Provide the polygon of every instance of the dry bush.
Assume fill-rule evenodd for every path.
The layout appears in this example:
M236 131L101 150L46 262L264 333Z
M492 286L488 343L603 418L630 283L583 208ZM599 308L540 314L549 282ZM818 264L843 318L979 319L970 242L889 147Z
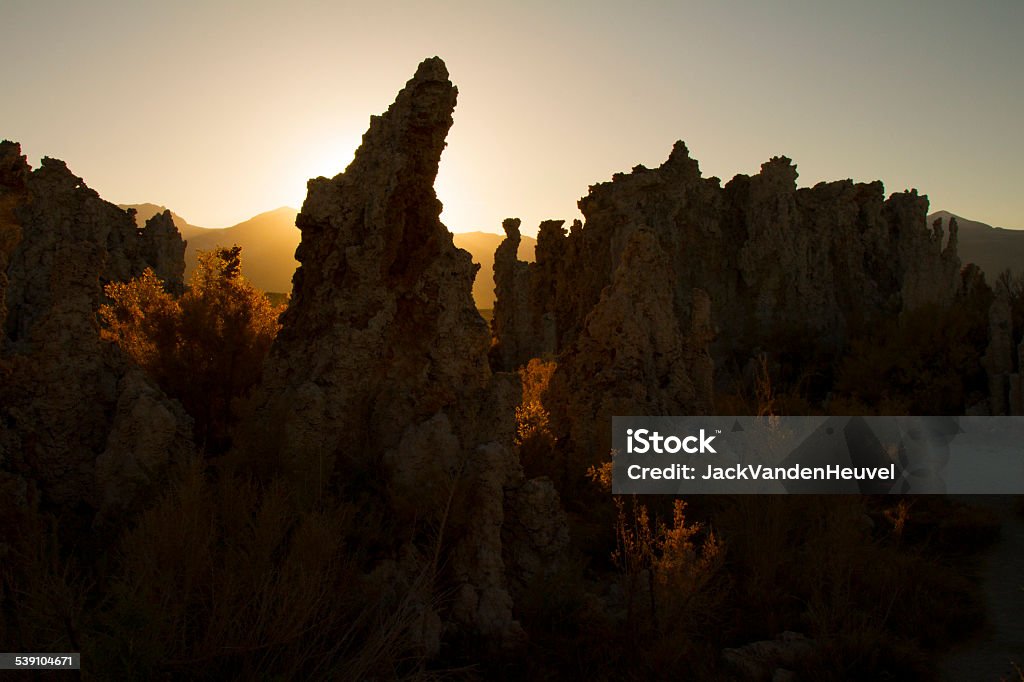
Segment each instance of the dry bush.
M614 464L612 460L600 464L592 466L587 470L587 477L602 493L611 493L613 486L613 478Z
M735 380L731 391L716 391L713 397L714 413L721 415L776 416L800 415L804 416L821 414L821 407L813 403L808 394L809 377L808 370L787 383L780 381L775 375L781 373L781 368L772 368L779 363L772 363L767 353L761 352L750 364L749 376L744 380Z
M81 570L77 560L61 549L58 521L51 515L40 512L38 494L34 487L0 472L0 643L8 651L80 651L86 604L95 583Z
M687 619L690 602L709 582L721 565L723 548L713 532L706 531L702 523L688 523L686 517L686 501L674 499L671 524L650 517L647 506L638 502L635 497L630 498L629 511L623 497L615 497L615 503L618 514L616 525L616 548L612 555L613 562L622 575L626 607L626 621L633 627L640 627L642 622L648 623L657 631L662 631L662 624L676 628ZM705 537L699 545L694 539L702 533Z
M898 544L902 541L912 503L904 499L900 499L895 507L889 508L884 510L883 514L892 527L891 532L891 536L894 542Z
M483 668L484 679L519 680L602 679L716 679L718 616L726 591L722 573L724 553L722 544L704 524L688 520L684 501L668 500L667 520L662 520L634 497L602 497L605 507L610 499L615 502L611 517L600 507L593 508L593 516L606 520L603 563L578 555L562 564L556 573L529 586L516 600L517 615L531 636L525 654ZM574 530L573 538L578 548L579 542Z
M548 476L558 484L565 481L570 472L566 471L568 464L564 457L558 458L555 438L550 428L548 411L544 406L542 399L557 365L552 361L546 361L535 358L519 370L523 391L522 403L516 408L517 431L516 443L520 448L520 459L527 477Z
M177 300L164 289L163 282L148 267L141 276L128 282L115 282L105 286L105 292L111 303L101 306L99 313L105 327L101 331L101 337L118 343L122 350L140 366L156 377L161 377L163 357L176 347L181 308Z
M236 246L199 253L197 267L191 277L187 291L178 300L166 292L161 281L148 268L141 277L126 283L112 283L104 289L111 302L100 308L104 337L116 341L127 354L153 377L167 394L179 400L195 421L195 439L206 451L218 454L229 447L229 430L235 420L235 405L260 379L263 362L279 328L278 319L281 309L275 306L242 276L241 248Z

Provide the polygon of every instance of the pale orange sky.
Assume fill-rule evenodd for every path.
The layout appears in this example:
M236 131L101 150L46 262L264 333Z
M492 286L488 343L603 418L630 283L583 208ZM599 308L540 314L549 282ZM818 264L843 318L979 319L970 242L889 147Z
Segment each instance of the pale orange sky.
M108 201L164 203L194 224L220 228L281 205L300 206L308 177L336 174L347 164L372 114L384 111L424 57L442 56L461 93L437 185L449 229L499 231L502 217L519 216L530 234L541 219L577 217L576 202L592 184L639 164L655 166L665 160L675 139L684 139L706 176L756 172L771 155L786 154L797 162L801 185L842 178L885 181L887 193L915 186L932 199L932 210L944 209L994 225L1024 228L1024 141L1020 121L1024 119L1024 3L865 2L519 3L447 2L428 9L425 4L317 2L63 2L3 0L0 9L5 38L0 43L0 137L20 141L33 166L43 154L63 159Z

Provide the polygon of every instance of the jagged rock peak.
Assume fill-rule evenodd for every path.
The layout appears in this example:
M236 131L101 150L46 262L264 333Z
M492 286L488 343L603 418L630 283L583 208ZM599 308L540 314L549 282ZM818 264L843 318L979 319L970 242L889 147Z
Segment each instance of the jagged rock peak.
M289 312L306 307L305 298L327 290L323 277L334 277L341 281L356 275L348 266L325 268L310 266L326 262L320 255L359 244L369 249L376 243L383 248L381 268L392 280L401 278L410 284L418 275L412 270L451 245L451 235L439 219L442 208L433 187L457 98L457 89L448 79L443 62L435 57L424 61L383 115L373 117L350 166L333 179L317 178L309 181L307 197L295 222L303 237L295 256L301 264L293 279L293 294Z
M885 197L882 182L856 183L848 179L797 189L797 166L786 156L773 157L753 176L737 175L723 187L717 178L703 178L685 143L676 142L667 161L657 169L638 168L593 186L578 203L586 224L575 223L568 235L551 231L549 240L538 238L536 265L524 271L516 262L495 261L495 281L517 282L509 289L528 306L495 304L495 328L507 332L496 339L496 346L513 350L512 363L522 364L541 348L558 355L571 349L624 257L624 250L635 230L649 228L672 263L679 330L691 330L695 289L704 289L711 298L712 326L720 331L711 350L719 367L741 364L770 338L816 338L825 353L840 352L851 329L932 303L949 303L961 287L954 231L943 249L942 236L926 226L928 199L912 190ZM554 349L541 342L555 331ZM499 313L515 312L515 318L498 319Z
M555 252L563 245L567 233L564 227L565 220L545 220L540 223L535 250L538 258L546 257ZM572 229L575 230L579 229L580 224L578 220L573 223Z
M10 256L21 237L21 229L14 211L24 193L30 169L18 143L5 140L0 144L0 189L0 205L0 344L4 337L4 327L7 313L6 300L6 292L8 283L7 270Z
M433 185L458 94L440 58L425 59L384 115L374 116L350 167L333 179L319 178L310 181L306 200L296 222L303 235L296 255L301 264L294 277L293 296L267 367L267 401L297 389L305 381L330 383L338 394L333 411L343 421L354 417L345 411L353 394L395 390L398 399L386 409L400 411L399 402L409 409L397 422L404 425L429 416L455 399L456 389L485 385L490 375L485 358L489 342L486 327L473 306L471 288L476 269L468 253L454 247L450 233L440 220L441 209ZM280 453L301 468L303 447L284 447ZM352 433L375 427L356 421ZM393 371L392 364L405 362L405 371ZM362 357L362 366L351 364L354 357ZM324 347L329 338L341 345ZM280 378L281 386L268 389ZM373 366L379 373L366 375ZM348 438L343 428L338 437Z
M948 227L948 238L946 246L942 254L948 258L953 258L958 256L958 245L959 235L958 237L959 228L957 220L955 216L951 216ZM941 235L942 230L941 219L939 219L937 232Z
M668 158L662 166L662 169L672 167L686 170L695 177L700 177L699 161L691 157L687 145L681 139L675 142Z
M491 337L471 298L476 267L468 253L455 247L450 233L440 220L441 207L433 187L458 93L439 58L424 61L384 115L374 116L351 165L337 177L310 180L306 200L296 222L302 233L292 299L250 405L252 412L240 425L234 456L258 469L285 476L294 483L299 503L310 503L324 493L361 499L367 513L382 520L380 541L395 555L427 561L425 527L443 523L448 491L459 490L448 516L444 580L453 593L442 615L449 623L506 646L519 641L523 632L511 613L517 558L529 554L529 547L506 546L501 535L523 510L524 500L544 499L557 509L557 496L550 484L526 482L513 445L520 390L516 375L492 375L487 358ZM372 485L351 483L372 474ZM433 612L432 599L424 597L423 609ZM530 538L512 534L520 545ZM507 224L511 238L519 229ZM553 514L546 523L560 523Z
M508 238L514 240L520 240L521 238L520 228L521 222L519 218L508 218L502 221L502 226Z
M430 80L447 82L449 79L449 73L443 60L437 56L427 58L420 63L412 80L414 81L419 80L423 81Z
M761 165L760 176L780 190L784 190L795 191L798 174L796 165L788 157L782 156L776 156Z
M19 143L7 140L3 140L0 144L0 184L7 187L24 186L30 171L26 158L21 152L21 148Z
M457 88L450 82L444 62L438 56L423 61L414 75L396 97L395 101L383 115L371 117L371 125L363 137L350 168L360 165L364 160L379 161L384 147L405 157L411 171L426 173L432 186L447 134L453 122L452 116L457 98Z

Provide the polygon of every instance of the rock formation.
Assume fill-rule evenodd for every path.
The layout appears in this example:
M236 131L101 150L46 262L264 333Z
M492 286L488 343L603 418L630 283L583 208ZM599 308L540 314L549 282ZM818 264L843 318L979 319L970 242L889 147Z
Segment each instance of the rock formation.
M785 157L772 158L753 178L740 174L722 188L718 178L704 178L684 144L678 141L665 164L653 170L639 166L593 187L579 203L586 223L575 222L567 234L559 221L541 225L534 264L519 262L513 256L519 236L518 220L505 220L506 240L495 255L494 367L511 370L540 355L557 356L559 364L545 400L555 433L569 449L591 461L606 452L612 414L702 414L712 406L712 366L740 372L761 349L785 350L787 343L813 343L823 356L839 354L852 331L925 304L951 302L960 287L956 224L944 245L941 226L926 228L927 199L912 191L884 198L881 182L858 184L845 180L797 190L795 166Z
M586 318L581 332L561 357L544 400L549 409L556 436L568 436L574 452L583 455L578 470L582 472L586 465L606 458L611 444L611 418L616 415L647 414L705 414L710 408L711 361L703 347L707 323L707 296L701 289L690 293L691 303L702 312L688 317L692 327L683 330L675 313L674 273L670 262L652 230L641 228L630 235L612 280Z
M328 489L361 501L365 513L384 519L377 535L392 568L411 556L431 562L425 528L440 529L444 554L442 578L455 594L444 615L448 623L502 644L514 644L522 633L512 614L513 584L539 567L566 538L553 487L546 480L526 481L512 445L520 390L516 375L491 374L487 357L491 337L473 302L471 291L476 267L440 221L441 205L432 189L458 94L440 58L425 60L385 114L374 116L351 165L334 179L314 178L296 223L302 234L292 299L238 438L235 456L291 478L309 503ZM544 520L532 516L537 508L547 510Z
M549 355L555 351L554 327L550 315L545 312L544 300L547 293L544 289L546 282L534 281L530 263L518 260L517 255L522 237L519 228L521 222L517 219L507 219L502 222L506 237L495 252L495 271L503 274L501 281L495 281L495 305L498 310L493 319L495 339L503 340L493 346L491 352L495 366L513 368L523 365L530 359ZM546 221L541 224L540 239L536 250L540 252L548 243L547 235L553 230L560 230L564 221Z
M44 501L59 510L96 509L108 513L130 504L140 486L158 474L162 464L191 450L191 421L177 403L168 399L110 343L100 340L97 314L106 282L128 280L149 267L176 288L181 286L184 244L166 214L154 218L140 231L129 214L102 199L60 161L44 158L40 168L32 172L16 143L4 142L0 147L0 351L0 469L38 485Z
M995 297L989 309L989 343L983 362L989 382L989 407L991 415L1024 415L1024 391L1022 391L1021 372L1024 367L1024 337L1018 342L1014 337L1013 317L1009 293L1005 288L997 287Z
M616 174L611 181L595 185L578 204L587 221L569 232L549 229L538 238L537 259L526 276L515 262L495 261L497 287L534 302L536 310L517 310L515 320L545 318L554 328L556 354L570 347L584 330L587 317L614 278L632 234L641 228L651 230L673 267L674 311L682 329L688 329L693 291L702 288L711 298L712 323L719 332L712 351L717 363L745 359L771 336L812 336L826 348L839 348L852 328L931 302L950 302L957 291L959 266L955 225L944 246L941 226L926 228L927 199L910 190L884 199L882 183L856 184L846 179L797 190L795 166L785 157L772 158L755 177L739 175L723 187L717 178L705 178L681 141L661 168L651 170L638 165L630 174ZM503 368L525 363L551 331L538 325L512 324L508 308L499 300L495 307L496 344L515 352L499 359Z
M187 246L174 223L172 213L168 210L155 214L145 222L144 226L138 233L138 255L164 283L165 288L172 294L179 295L184 292L185 251Z

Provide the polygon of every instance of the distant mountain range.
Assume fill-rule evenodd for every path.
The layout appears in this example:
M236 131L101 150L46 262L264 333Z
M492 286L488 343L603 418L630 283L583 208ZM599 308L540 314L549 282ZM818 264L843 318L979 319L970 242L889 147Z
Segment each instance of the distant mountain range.
M948 230L949 218L955 216L959 227L959 253L962 264L974 263L980 267L986 276L986 280L991 284L1000 273L1007 269L1016 272L1024 271L1024 229L1010 229L995 227L959 216L946 211L937 211L928 216L929 226L937 219L941 219L943 228Z
M195 268L197 251L237 244L243 248L244 270L248 278L258 287L268 292L290 293L292 275L298 264L293 257L301 235L295 226L296 208L282 207L261 214L229 228L210 229L192 225L179 215L171 213L175 224L188 243L186 250L186 276ZM985 273L990 284L999 273L1008 268L1016 272L1024 270L1024 230L999 228L957 216L959 227L959 252L962 263L975 262ZM486 232L454 233L454 243L469 252L481 268L473 287L473 294L478 306L483 309L492 308L494 302L493 263L494 251L503 239L502 235ZM167 209L156 204L146 203L120 206L137 209L136 221L141 225L153 215ZM535 239L523 236L519 257L532 262L534 255ZM928 215L928 225L941 218L945 230L952 212L938 211Z
M219 229L210 229L193 225L172 211L172 219L187 243L186 252L186 277L195 268L197 251L238 244L243 250L243 266L246 277L256 286L267 292L290 293L292 275L298 264L293 257L301 235L295 226L296 208L282 207L261 214L231 227ZM478 307L485 309L492 308L494 301L493 262L494 252L503 239L502 235L485 232L469 232L453 234L455 245L469 252L481 268L474 283L473 294ZM167 208L152 203L119 205L124 209L135 208L138 225ZM523 236L519 256L523 260L533 261L536 240Z

